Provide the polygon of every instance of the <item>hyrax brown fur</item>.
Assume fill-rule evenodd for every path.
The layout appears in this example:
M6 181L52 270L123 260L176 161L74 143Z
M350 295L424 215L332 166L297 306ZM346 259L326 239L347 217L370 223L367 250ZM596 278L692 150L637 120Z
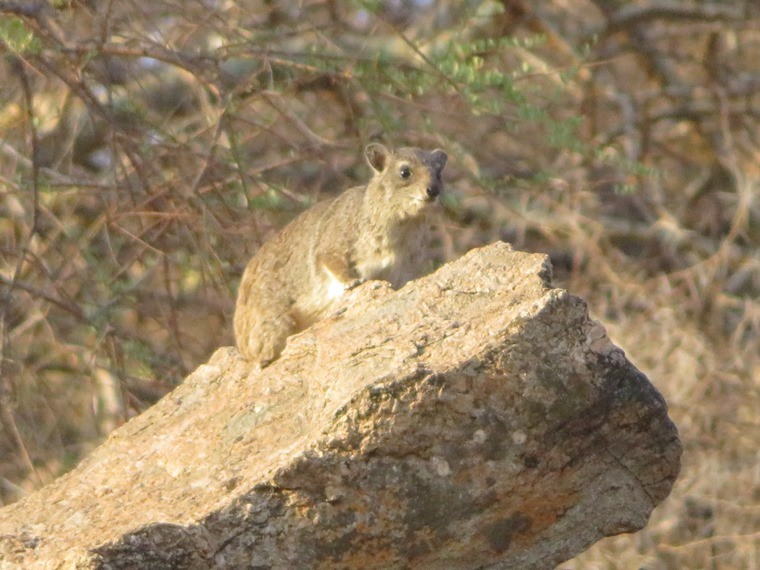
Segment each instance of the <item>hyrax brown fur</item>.
M289 336L306 328L332 311L344 292L364 281L374 279L387 280L395 289L423 274L429 265L431 228L430 209L442 191L441 174L447 160L447 154L439 148L430 152L414 148L403 148L393 151L378 143L372 143L365 148L365 157L375 174L366 186L354 187L334 198L317 204L299 215L276 236L264 244L247 265L240 284L234 320L235 337L239 351L248 360L265 366L280 355Z

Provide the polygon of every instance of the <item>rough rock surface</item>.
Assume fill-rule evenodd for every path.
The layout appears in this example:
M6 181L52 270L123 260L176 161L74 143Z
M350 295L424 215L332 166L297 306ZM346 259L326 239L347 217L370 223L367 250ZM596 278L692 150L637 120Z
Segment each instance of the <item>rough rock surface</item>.
M381 283L367 283L350 293L347 308L291 339L283 356L263 371L251 370L232 348L223 348L153 408L124 425L77 468L36 493L0 511L0 568L497 568L546 569L574 556L602 537L643 528L653 508L667 496L679 470L681 446L661 395L607 338L602 326L589 319L584 301L548 284L550 268L544 256L513 252L503 243L479 249L396 292Z

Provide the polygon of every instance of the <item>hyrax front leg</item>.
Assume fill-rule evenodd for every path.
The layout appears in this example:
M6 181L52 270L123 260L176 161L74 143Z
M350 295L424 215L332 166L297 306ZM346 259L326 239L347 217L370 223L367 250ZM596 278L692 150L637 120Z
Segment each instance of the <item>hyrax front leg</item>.
M334 252L332 253L322 253L317 255L316 262L318 271L321 271L328 283L327 288L327 295L330 300L334 300L342 296L345 291L354 288L363 282L364 280L358 277L352 269L346 256Z

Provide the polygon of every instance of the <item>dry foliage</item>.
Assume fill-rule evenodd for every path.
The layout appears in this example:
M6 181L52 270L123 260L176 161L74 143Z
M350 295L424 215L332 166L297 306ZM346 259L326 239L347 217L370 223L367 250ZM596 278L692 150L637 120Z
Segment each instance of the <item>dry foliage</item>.
M0 497L7 503L69 469L112 429L157 400L220 345L231 344L231 317L237 280L249 256L276 229L311 202L367 178L359 151L371 139L447 149L447 220L442 259L499 238L553 256L558 284L586 297L615 339L663 392L685 443L684 470L675 490L644 531L602 542L565 568L760 568L760 165L760 12L753 2L569 0L565 2L484 1L428 2L199 0L182 2L132 0L0 2L0 336Z

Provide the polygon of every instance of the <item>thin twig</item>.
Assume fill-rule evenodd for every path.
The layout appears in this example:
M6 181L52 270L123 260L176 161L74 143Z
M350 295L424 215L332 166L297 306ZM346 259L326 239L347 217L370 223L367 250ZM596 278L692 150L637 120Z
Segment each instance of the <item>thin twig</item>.
M33 239L38 234L40 169L39 158L39 137L33 105L33 92L24 62L16 58L13 63L22 87L32 148L32 219L31 226L22 247L11 279L6 284L6 289L0 298L0 334L2 347L0 349L0 417L4 427L11 436L24 464L41 486L42 480L33 463L15 422L10 404L10 399L13 392L11 374L9 370L10 336L6 326L7 313L13 294L21 275L25 261L30 252Z
M646 5L626 4L612 14L608 22L606 33L610 34L645 24L653 20L666 21L673 21L678 23L723 21L734 22L744 18L744 10L739 7L714 4L693 4L687 5L682 2L662 1Z

